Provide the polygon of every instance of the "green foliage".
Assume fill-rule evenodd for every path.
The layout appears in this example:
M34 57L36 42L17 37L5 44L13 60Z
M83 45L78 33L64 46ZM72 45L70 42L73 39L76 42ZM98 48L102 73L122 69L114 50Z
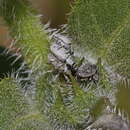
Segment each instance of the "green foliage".
M15 125L12 125L12 127L8 129L11 130L9 129L14 130L42 130L44 128L47 130L51 130L52 129L47 122L48 121L44 119L41 115L42 114L36 113L33 113L26 115L21 118L18 119L15 123Z
M90 0L78 0L73 8L69 18L69 27L70 33L76 43L82 45L86 50L90 52L91 51L93 55L98 57L102 57L104 61L112 67L123 76L128 76L130 73L130 40L129 36L130 32L129 26L130 18L129 10L130 12L130 1L128 0Z
M40 111L42 114L47 116L51 123L52 127L56 127L61 128L65 127L69 129L73 127L73 129L76 129L84 123L86 123L85 121L89 114L90 109L95 106L94 104L100 99L100 95L97 96L96 94L100 88L100 86L96 86L95 84L84 85L83 89L80 84L70 75L72 84L67 84L61 80L51 80L55 78L52 72L51 73L47 73L39 78L39 80L37 80L36 97L37 104ZM106 87L102 87L101 85L101 87L103 90L108 92L108 86Z
M48 126L46 118L37 111L39 110L32 111L32 106L30 106L30 105L24 94L23 94L21 90L19 90L18 86L14 81L9 79L5 79L0 82L0 129L3 130L38 130L36 129L42 130L43 127L47 129L48 130L50 130L50 127ZM36 103L32 104L35 105L35 104Z
M101 59L114 66L117 71L126 76L130 73L129 70L130 56L129 51L130 49L128 45L129 41L129 17L128 12L130 3L126 0L120 1L110 0L112 1L104 0L105 1L97 0L85 0L77 1L75 7L73 7L69 20L70 32L73 38L80 42L87 50L91 51L99 57L97 64L100 78L98 83L91 82L86 84L78 82L72 75L69 75L70 79L70 82L65 81L62 74L56 78L56 74L57 73L43 70L47 64L48 50L49 42L38 17L37 17L35 12L26 0L0 0L0 14L4 19L7 25L9 26L12 37L17 46L21 48L22 54L32 70L39 69L41 71L33 71L33 75L32 79L36 81L31 87L26 89L26 96L23 92L23 89L11 79L5 79L0 82L0 129L5 130L50 130L54 129L59 130L78 130L83 128L89 121L88 117L92 116L93 119L97 119L100 115L105 107L108 93L113 89L103 63L102 63ZM118 94L117 92L117 98L121 98ZM79 66L83 60L83 59L79 62ZM46 66L49 70L50 65ZM35 89L30 91L29 89Z
M47 62L48 46L49 44L48 39L43 29L43 27L40 22L40 19L36 14L32 8L33 7L30 7L28 2L25 0L0 0L0 15L5 18L4 19L6 23L10 28L10 32L14 40L15 41L11 44L15 44L15 46L20 47L23 55L24 56L26 61L30 64L30 66L36 69L37 67L42 68L45 64Z
M8 79L6 79L0 82L0 129L4 129L2 130L9 128L10 124L11 124L17 120L17 118L21 117L22 116L28 112L28 106L23 95L20 92L17 87L15 83L12 83L14 82Z
M130 121L130 105L129 100L126 100L130 98L130 79L123 79L125 80L121 80L117 85L118 90L116 94L116 97L117 107L123 114L124 112L126 116L127 114L127 116Z
M107 90L109 92L112 88L112 84L110 83L109 76L105 69L104 68L104 64L102 63L102 59L100 58L99 57L97 63L99 74L100 75L98 85L103 89Z
M61 127L66 126L68 129L70 126L74 127L73 124L74 126L77 122L77 121L74 114L70 112L70 110L66 107L63 96L62 95L60 89L60 85L58 83L54 82L48 82L52 80L49 79L52 79L52 74L47 74L45 75L40 77L38 81L37 82L36 98L38 106L41 112L47 116L48 116L50 123L53 127L63 128ZM66 89L65 90L67 90L67 85L66 87L65 85ZM67 101L66 105L68 103ZM64 92L66 91L62 91Z
M102 113L106 106L104 105L106 105L105 102L106 99L104 97L100 98L97 102L97 104L96 102L94 106L91 110L91 112L90 112L93 118L96 119L101 115L102 115Z

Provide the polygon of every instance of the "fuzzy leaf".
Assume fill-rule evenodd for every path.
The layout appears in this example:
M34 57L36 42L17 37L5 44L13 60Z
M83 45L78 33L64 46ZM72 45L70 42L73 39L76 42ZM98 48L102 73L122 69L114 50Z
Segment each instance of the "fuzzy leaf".
M40 19L36 14L32 8L26 0L0 0L0 14L4 19L7 25L9 26L11 34L14 40L15 41L11 44L15 44L15 46L19 46L22 51L22 53L25 58L25 59L30 65L34 69L41 67L47 62L48 49L48 45L49 45L48 39L44 31L43 27L40 22Z
M129 39L130 31L130 1L128 0L90 0L78 0L73 8L69 18L69 21L70 33L77 43L82 45L87 51L91 51L94 56L100 57L102 58L118 72L122 75L127 77L130 73L130 37Z
M9 79L5 79L0 82L0 129L5 130L23 130L27 129L34 130L42 130L43 126L46 130L51 130L50 126L49 126L48 122L44 116L37 110L39 109L31 109L35 107L35 103L29 104L29 103L25 96L14 82L15 81L13 81Z
M22 116L28 112L28 106L26 102L24 97L16 87L16 84L11 81L12 80L7 79L0 81L0 129L7 129L10 125L11 124L18 118Z
M129 121L130 119L130 104L128 99L130 98L130 79L123 79L125 80L121 80L117 85L118 90L116 94L117 107L120 111L125 113L128 117Z

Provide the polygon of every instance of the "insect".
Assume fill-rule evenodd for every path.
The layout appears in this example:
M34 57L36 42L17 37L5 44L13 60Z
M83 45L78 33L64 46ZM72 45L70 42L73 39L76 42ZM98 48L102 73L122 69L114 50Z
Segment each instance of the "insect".
M97 66L94 64L87 63L85 64L81 64L83 65L79 66L76 72L76 74L77 78L81 80L82 81L88 81L86 80L90 81L94 81L95 82L99 80L99 75Z
M78 63L76 63L74 53L71 46L71 42L67 39L67 40L65 39L66 37L62 35L58 34L53 35L54 41L51 46L50 49L51 52L48 57L50 62L55 68L57 70L61 73L65 74L66 77L71 73L73 76L77 78L77 80L82 81L92 81L97 82L99 78L99 75L97 66L95 64L85 63L83 59L80 64Z

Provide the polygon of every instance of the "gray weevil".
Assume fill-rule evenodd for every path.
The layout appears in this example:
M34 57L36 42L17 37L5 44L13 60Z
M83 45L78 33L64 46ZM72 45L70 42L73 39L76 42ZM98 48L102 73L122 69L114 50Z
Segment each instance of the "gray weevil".
M82 81L92 81L97 82L99 78L99 75L97 66L94 64L86 63L82 62L81 65L79 65L75 62L74 57L74 53L71 46L71 42L67 39L67 42L65 36L59 34L55 34L53 37L54 41L50 48L51 53L49 55L49 60L51 63L60 73L67 74L71 73L74 76L79 80Z

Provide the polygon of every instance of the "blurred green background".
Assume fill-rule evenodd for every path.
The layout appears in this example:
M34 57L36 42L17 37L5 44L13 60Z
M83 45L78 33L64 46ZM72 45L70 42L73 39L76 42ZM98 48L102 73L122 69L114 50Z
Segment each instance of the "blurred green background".
M72 4L74 0L29 0L36 9L38 10L39 14L41 14L41 20L43 24L47 23L49 21L51 23L51 27L56 28L60 26L61 24L65 24L67 22L67 18L68 14L69 13L71 8L71 4ZM8 32L8 28L4 25L2 18L0 18L0 46L8 47L10 45L11 39Z
M49 22L50 22L51 29L52 28L57 28L62 24L68 23L67 22L67 17L69 12L71 8L71 3L72 5L73 0L28 0L33 4L31 5L35 7L38 12L38 14L41 14L41 21L44 25L45 24ZM5 55L3 55L4 48L9 48L13 53L15 52L19 53L20 52L20 48L16 48L15 46L11 46L11 49L10 47L12 39L9 34L9 30L7 26L5 24L2 18L0 16L0 78L4 77L2 76L4 75L12 70L14 70L14 68L18 69L17 66L11 66L9 61L9 57ZM15 59L10 59L13 60Z

